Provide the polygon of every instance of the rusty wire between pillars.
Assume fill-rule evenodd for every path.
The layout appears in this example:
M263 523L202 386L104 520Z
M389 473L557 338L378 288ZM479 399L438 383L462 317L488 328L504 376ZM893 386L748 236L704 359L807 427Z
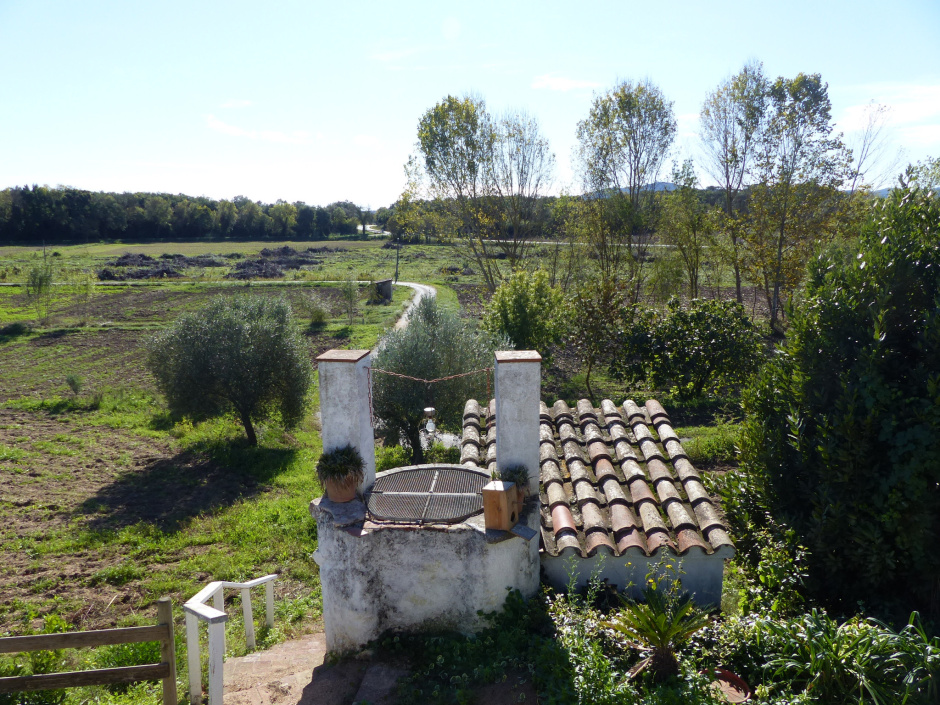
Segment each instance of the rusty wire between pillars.
M491 367L478 369L472 371L429 380L415 377L378 368L366 367L368 378L368 399L369 403L370 419L373 428L375 428L375 422L373 405L372 384L372 376L373 372L401 378L413 381L420 382L430 385L436 383L469 376L477 374L486 374L487 392L487 404L491 395L491 387L489 374L495 370Z

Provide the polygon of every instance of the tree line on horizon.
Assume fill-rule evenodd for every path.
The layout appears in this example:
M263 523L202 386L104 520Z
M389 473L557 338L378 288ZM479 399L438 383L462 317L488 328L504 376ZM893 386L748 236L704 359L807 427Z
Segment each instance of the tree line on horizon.
M0 190L0 244L84 243L118 239L185 241L222 238L246 240L321 240L333 235L352 235L364 224L371 222L373 214L349 201L335 202L324 207L280 200L272 204L257 202L240 195L229 201L177 194L95 192L72 188L33 185Z

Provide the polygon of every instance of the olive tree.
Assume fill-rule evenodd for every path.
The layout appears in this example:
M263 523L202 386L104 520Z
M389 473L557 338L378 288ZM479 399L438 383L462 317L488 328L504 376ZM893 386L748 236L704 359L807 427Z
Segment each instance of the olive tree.
M382 373L386 371L423 380L432 380L491 367L495 349L508 347L484 335L453 313L440 307L434 298L424 297L412 313L406 328L389 331L380 342L373 361L373 410L385 442L389 444L404 443L412 449L412 462L419 465L424 459L420 433L424 407L434 407L437 412L437 423L442 428L456 431L460 429L464 404L467 399L481 396L486 388L486 379L483 374L471 375L432 384Z
M276 414L287 427L296 426L303 419L313 372L306 343L294 323L289 303L284 298L269 298L245 295L217 297L200 310L183 315L171 326L148 343L147 364L172 411L185 417L201 419L235 412L243 425L250 444L258 445L253 423Z

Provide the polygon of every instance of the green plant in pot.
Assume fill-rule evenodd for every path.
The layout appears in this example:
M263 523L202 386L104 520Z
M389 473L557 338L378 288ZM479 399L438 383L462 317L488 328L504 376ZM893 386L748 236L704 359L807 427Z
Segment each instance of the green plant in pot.
M522 465L516 465L494 473L494 479L514 483L517 491L517 514L521 514L524 502L528 492L528 471L526 467Z
M328 498L334 502L349 502L355 498L357 489L364 476L365 464L358 450L348 445L322 454L316 466L317 476Z

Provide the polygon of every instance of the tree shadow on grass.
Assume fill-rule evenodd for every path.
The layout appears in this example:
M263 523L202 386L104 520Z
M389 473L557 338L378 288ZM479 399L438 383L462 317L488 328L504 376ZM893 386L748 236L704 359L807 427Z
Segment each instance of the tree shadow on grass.
M214 453L186 451L169 458L162 458L130 471L100 489L75 509L74 516L87 518L86 527L92 530L116 530L141 523L148 524L165 532L176 532L195 516L210 514L246 498L255 496L268 489L268 482L293 463L298 450L291 448L247 448L238 443L230 443L228 455L237 462L226 462Z

